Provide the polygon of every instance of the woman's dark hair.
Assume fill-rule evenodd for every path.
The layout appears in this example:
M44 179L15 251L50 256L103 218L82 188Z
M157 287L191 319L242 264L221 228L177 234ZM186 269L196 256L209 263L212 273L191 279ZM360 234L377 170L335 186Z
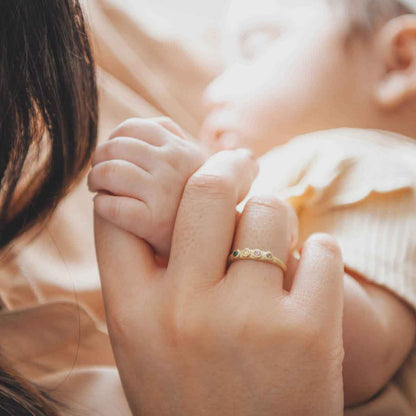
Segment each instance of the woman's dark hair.
M0 178L1 182L0 201L0 248L4 247L32 225L45 217L55 206L87 164L96 143L97 123L97 96L93 61L82 12L78 0L1 0L0 5Z
M98 105L94 66L84 18L78 0L0 0L0 250L4 248L33 225L46 218L87 166L96 143ZM33 385L5 366L6 359L0 358L0 415L39 416L56 416L58 412L52 400Z

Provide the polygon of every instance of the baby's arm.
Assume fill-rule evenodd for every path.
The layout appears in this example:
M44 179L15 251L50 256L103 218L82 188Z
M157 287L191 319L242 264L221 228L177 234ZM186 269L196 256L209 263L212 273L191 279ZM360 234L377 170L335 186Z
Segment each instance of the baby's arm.
M403 302L387 290L364 281L351 273L344 276L344 313L343 336L345 354L344 365L344 389L346 407L366 401L384 387L401 365L409 353L414 342L416 330L414 312Z
M145 240L151 245L158 256L165 259L169 257L172 235L177 212L187 180L205 161L208 153L202 146L185 139L182 130L170 119L163 117L152 119L130 119L120 125L111 135L109 140L98 148L93 160L93 168L88 177L89 189L100 194L96 197L95 208L98 215Z

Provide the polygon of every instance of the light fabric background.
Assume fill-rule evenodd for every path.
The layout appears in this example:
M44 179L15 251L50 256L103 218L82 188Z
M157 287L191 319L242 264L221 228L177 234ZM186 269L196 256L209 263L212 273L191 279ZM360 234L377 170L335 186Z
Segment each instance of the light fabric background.
M207 1L203 0L114 0L114 3L126 8L131 12L133 10L139 14L143 12L143 8L150 10L165 20L168 26L172 26L172 24L179 25L193 34L201 34L204 36L215 31L221 23L221 19L228 4L228 0L211 0Z

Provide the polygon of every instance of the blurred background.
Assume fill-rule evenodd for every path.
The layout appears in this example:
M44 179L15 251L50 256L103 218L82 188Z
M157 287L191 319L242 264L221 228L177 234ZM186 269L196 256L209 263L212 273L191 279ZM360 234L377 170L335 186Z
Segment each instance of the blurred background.
M220 18L223 14L223 10L227 7L227 0L113 0L114 3L128 7L130 11L133 6L138 12L143 12L143 8L147 9L164 19L169 26L174 22L191 33L204 36L214 33L221 23Z

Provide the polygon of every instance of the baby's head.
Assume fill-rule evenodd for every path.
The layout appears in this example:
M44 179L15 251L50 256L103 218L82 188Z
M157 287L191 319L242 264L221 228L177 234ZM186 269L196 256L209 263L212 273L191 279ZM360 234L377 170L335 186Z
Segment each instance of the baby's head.
M253 149L258 156L297 135L319 130L343 127L384 129L416 137L416 0L255 0L235 0L230 8L225 39L228 62L225 71L207 88L206 97L210 112L202 130L202 139L216 149L245 146Z

